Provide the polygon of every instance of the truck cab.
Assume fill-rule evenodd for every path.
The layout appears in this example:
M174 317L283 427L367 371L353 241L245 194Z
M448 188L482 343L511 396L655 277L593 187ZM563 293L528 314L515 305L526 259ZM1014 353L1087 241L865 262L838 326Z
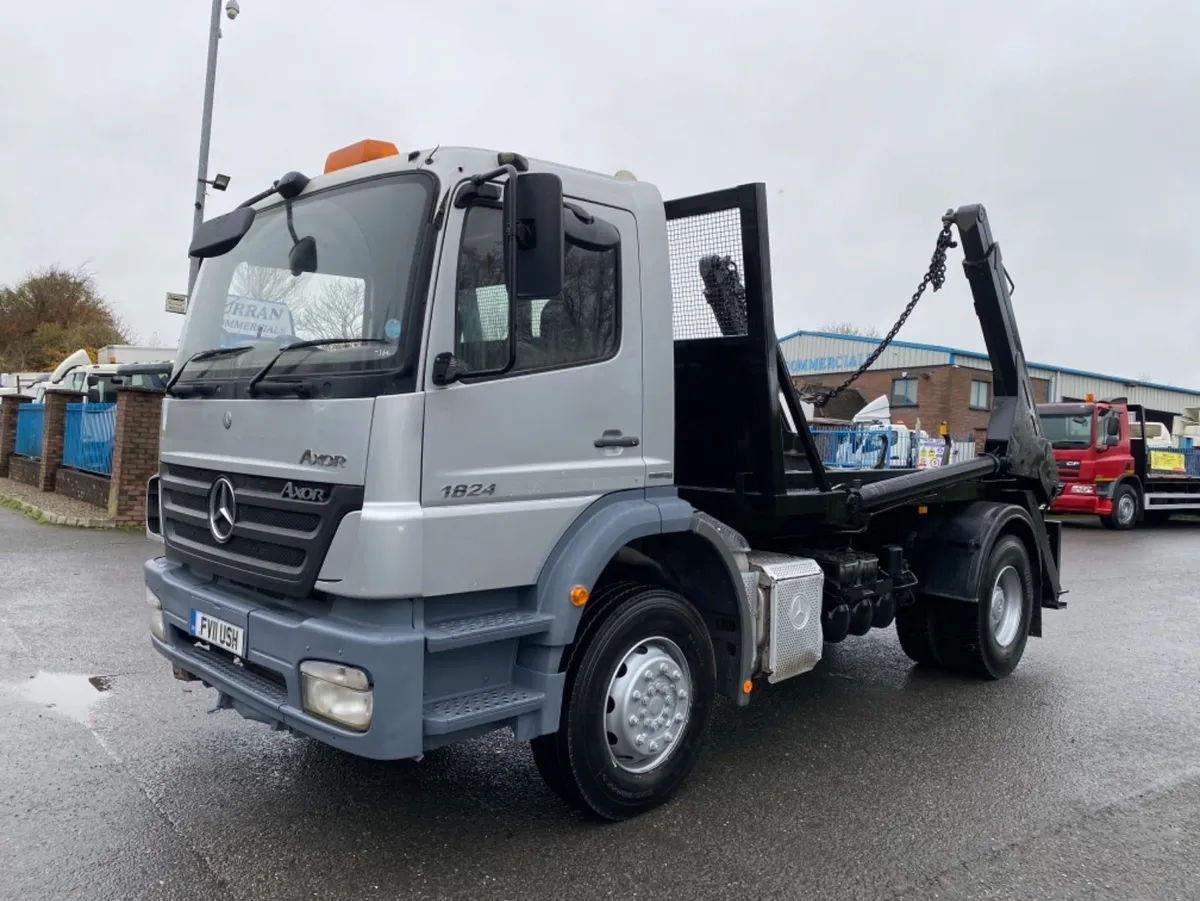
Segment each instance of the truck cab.
M150 482L147 529L164 548L144 569L153 645L179 677L215 687L220 707L370 759L404 759L502 727L531 742L539 772L566 801L606 820L633 816L670 798L694 766L716 694L745 706L757 687L802 675L819 665L825 645L894 625L911 659L987 680L1007 677L1060 599L1058 530L1041 513L1060 486L1035 413L999 251L979 205L945 215L924 286L940 287L956 227L996 372L996 410L981 457L932 470L825 470L774 335L765 186L756 183L665 202L653 184L492 151L445 147L403 154L386 142L368 141L332 152L318 178L294 172L195 233L190 255L202 260L163 408L159 474Z
M1194 450L1173 447L1170 430L1160 423L1146 420L1144 408L1121 399L1038 405L1043 431L1052 445L1059 476L1065 487L1049 509L1054 514L1098 516L1106 529L1127 530L1142 522L1162 522L1174 513L1200 510L1200 460Z

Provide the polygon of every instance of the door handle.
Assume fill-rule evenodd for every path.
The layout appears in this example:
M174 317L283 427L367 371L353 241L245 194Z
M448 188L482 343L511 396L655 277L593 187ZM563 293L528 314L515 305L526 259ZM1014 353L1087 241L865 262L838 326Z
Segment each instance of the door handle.
M604 432L600 438L595 439L594 444L595 448L602 448L617 447L621 448L630 447L637 447L640 443L640 439L636 436L624 436L620 430L610 429Z

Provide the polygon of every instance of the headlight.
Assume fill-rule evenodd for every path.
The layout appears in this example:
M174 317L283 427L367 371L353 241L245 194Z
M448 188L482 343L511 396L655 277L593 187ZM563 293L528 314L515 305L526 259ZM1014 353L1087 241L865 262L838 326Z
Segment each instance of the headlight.
M328 662L310 660L302 663L300 667L302 679L302 702L304 711L356 731L364 731L369 727L373 712L373 692L367 674L361 669Z
M161 602L151 589L146 588L146 601L151 606L150 619L150 630L153 636L160 641L166 642L166 626L161 606Z
M1088 483L1079 483L1071 485L1071 493L1078 494L1095 494L1095 485Z

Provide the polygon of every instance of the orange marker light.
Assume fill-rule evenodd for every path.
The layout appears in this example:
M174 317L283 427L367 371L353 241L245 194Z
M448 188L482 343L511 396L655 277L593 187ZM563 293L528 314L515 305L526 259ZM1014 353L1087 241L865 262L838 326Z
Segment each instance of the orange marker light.
M922 506L918 506L917 511L919 515L923 515L928 513L928 507L923 505Z
M585 605L589 599L590 595L588 590L583 585L575 585L570 592L570 600L573 605L577 607L581 607Z
M751 680L747 679L743 684L742 689L744 694L750 694L753 688L753 684Z
M393 143L384 141L367 139L345 147L335 150L328 155L324 170L325 174L378 159L398 155L399 151Z

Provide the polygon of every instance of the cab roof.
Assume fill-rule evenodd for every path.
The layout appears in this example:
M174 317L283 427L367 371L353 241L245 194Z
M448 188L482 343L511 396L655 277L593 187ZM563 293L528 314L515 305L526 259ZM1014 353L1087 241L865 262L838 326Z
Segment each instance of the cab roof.
M654 185L636 180L626 171L611 175L566 165L524 157L518 154L461 146L442 146L405 152L397 150L390 142L369 140L335 150L328 155L325 173L312 177L301 195L369 178L410 171L428 171L440 178L445 190L460 179L494 170L510 159L517 159L532 172L553 172L563 179L564 194L580 196L622 208L630 208L632 203L662 203L661 196ZM280 201L277 195L254 204L260 208L274 205Z

